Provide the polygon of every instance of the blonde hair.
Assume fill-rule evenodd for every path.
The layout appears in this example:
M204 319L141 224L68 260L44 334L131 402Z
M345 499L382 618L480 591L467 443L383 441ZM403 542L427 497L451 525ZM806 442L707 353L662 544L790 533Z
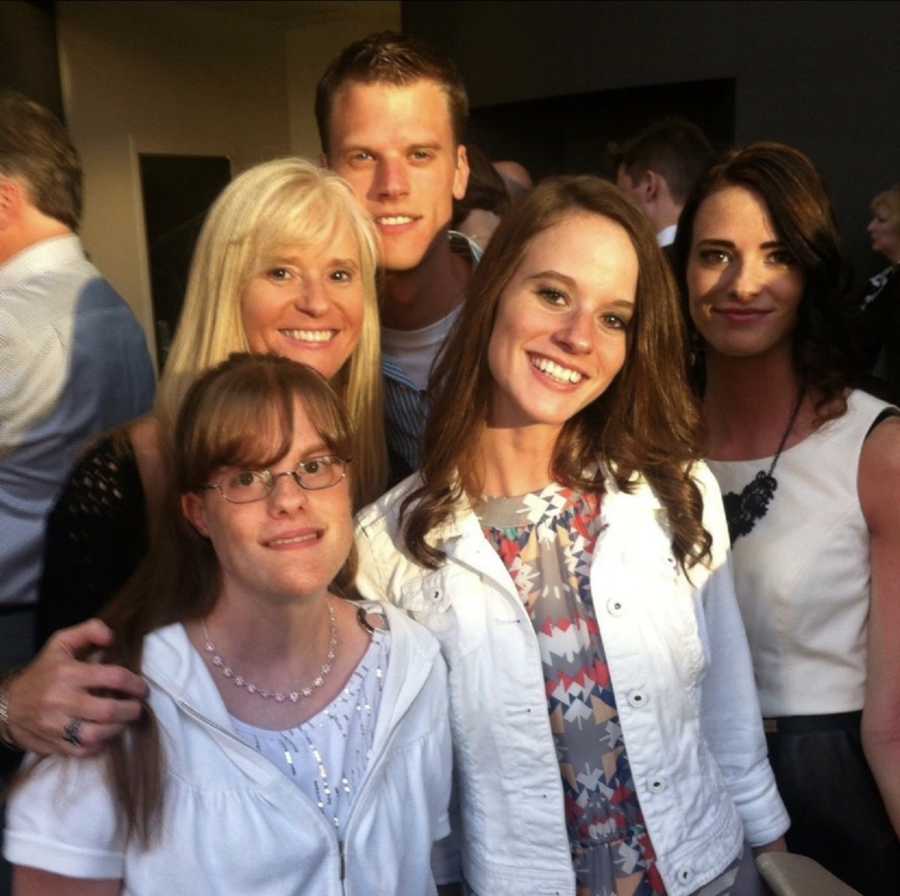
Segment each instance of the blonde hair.
M359 507L382 494L387 480L387 459L383 428L383 407L376 277L378 254L374 224L357 203L349 186L337 175L300 158L282 158L260 164L244 172L225 189L210 209L195 248L181 319L159 386L155 411L164 437L170 437L183 399L192 382L201 373L227 359L232 353L250 351L241 316L241 299L251 279L272 254L289 246L324 246L349 229L358 246L360 273L364 286L364 309L359 344L332 382L345 403L353 430L354 504Z

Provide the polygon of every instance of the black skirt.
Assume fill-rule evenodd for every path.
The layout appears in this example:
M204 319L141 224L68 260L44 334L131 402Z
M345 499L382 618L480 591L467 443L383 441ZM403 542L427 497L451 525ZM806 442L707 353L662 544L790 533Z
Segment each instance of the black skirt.
M861 712L821 717L797 717L779 721L779 732L767 734L769 755L779 789L791 819L791 827L786 836L788 849L812 858L865 896L900 893L900 845L863 752L860 733Z

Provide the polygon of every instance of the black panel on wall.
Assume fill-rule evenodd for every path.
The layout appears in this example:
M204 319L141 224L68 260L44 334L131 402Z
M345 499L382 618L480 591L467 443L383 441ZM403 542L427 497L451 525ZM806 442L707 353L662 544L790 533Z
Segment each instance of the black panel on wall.
M620 0L531 0L524 2L414 0L402 3L403 29L427 40L452 57L460 67L476 111L486 106L639 87L731 80L734 84L735 139L740 145L763 139L784 141L809 154L820 167L832 191L844 238L860 271L885 262L872 256L865 230L871 196L900 179L900 116L896 112L896 97L900 95L900 2L781 2L777 0L717 0L624 2ZM543 136L549 144L558 138L551 131Z
M231 163L227 157L139 154L140 167L159 368L163 368L180 315L193 251L209 207L231 178Z
M11 89L22 93L53 111L59 118L64 120L56 39L55 4L51 2L26 2L22 0L10 0L0 3L0 89Z
M479 145L493 159L513 159L525 165L535 179L554 174L588 173L614 177L608 151L608 144L627 139L652 122L667 116L681 116L700 126L716 146L724 148L734 143L734 79L715 79L705 81L608 90L578 95L527 100L476 108L471 111L467 141Z

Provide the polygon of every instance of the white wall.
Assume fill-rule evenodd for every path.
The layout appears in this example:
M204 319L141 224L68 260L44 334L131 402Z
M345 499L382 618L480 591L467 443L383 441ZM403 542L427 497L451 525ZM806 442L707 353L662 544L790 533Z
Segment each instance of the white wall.
M210 13L193 5L163 2L70 2L57 4L61 68L67 120L85 170L85 213L81 236L92 259L133 307L153 346L152 311L137 153L143 152L224 155L231 159L234 174L261 160L289 152L284 42L269 24Z
M92 259L134 309L154 350L153 316L138 159L138 153L222 155L231 158L233 174L266 159L290 153L318 159L319 147L313 112L315 86L328 63L344 45L372 31L401 28L399 0L287 3L85 2L74 0L56 5L62 83L67 122L82 159L85 175L85 211L81 237Z

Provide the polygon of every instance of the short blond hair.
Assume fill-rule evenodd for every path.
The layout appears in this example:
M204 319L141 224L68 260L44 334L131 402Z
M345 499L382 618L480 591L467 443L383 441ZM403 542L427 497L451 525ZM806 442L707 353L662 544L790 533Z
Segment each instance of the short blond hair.
M871 203L871 208L874 213L881 209L885 209L887 212L894 230L900 236L900 183L899 183L878 194L874 197Z
M346 404L354 434L354 499L357 507L375 498L383 491L387 476L387 459L383 429L383 406L376 278L378 251L374 225L356 201L349 186L341 177L302 158L281 158L248 169L228 185L210 209L194 252L181 319L159 386L156 407L162 433L171 435L184 394L198 375L228 358L232 353L250 351L241 316L241 299L251 279L271 255L289 246L323 246L349 230L358 247L360 274L364 287L364 311L359 343L348 361L332 382Z

